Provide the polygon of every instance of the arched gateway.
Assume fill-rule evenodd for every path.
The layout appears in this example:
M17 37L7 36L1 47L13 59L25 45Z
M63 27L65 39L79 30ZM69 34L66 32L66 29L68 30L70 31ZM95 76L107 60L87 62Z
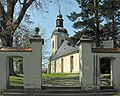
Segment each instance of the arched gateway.
M23 78L24 78L23 80L24 88L37 88L41 89L41 81L42 77L41 75L42 71L41 73L42 67L42 50L43 38L42 40L39 34L38 35L38 30L36 30L36 32L34 36L30 39L31 44L31 48L1 48L0 51L0 91L7 89L8 85L9 69L9 60L8 60L10 57L17 56L23 57Z

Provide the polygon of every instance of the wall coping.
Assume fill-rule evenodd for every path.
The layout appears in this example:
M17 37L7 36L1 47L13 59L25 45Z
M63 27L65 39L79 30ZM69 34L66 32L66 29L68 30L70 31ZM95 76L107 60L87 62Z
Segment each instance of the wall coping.
M119 49L117 48L92 48L92 53L120 53L120 47Z
M32 52L32 48L14 48L10 47L12 48L0 48L0 52Z

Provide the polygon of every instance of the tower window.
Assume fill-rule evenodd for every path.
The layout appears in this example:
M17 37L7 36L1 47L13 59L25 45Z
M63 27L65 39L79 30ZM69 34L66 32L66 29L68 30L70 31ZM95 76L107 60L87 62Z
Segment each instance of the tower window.
M54 41L52 41L52 49L54 49Z
M61 44L65 41L62 39L61 42Z

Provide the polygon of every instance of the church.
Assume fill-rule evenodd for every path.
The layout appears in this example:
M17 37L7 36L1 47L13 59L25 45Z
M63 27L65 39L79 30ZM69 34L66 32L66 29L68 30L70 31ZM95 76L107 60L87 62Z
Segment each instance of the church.
M80 73L79 76L79 81L82 89L87 90L100 90L101 86L110 86L117 90L120 90L120 69L119 71L120 65L120 48L114 48L113 45L113 41L110 37L107 41L104 41L100 43L100 47L96 47L94 42L91 38L84 34L83 35L77 43L75 43L71 40L70 40L68 31L64 28L63 23L63 19L60 11L59 9L59 13L57 16L56 23L56 27L54 31L52 32L51 41L52 45L51 52L52 52L50 57L49 59L48 72L51 73ZM105 80L107 80L107 84L103 84Z
M80 64L81 66L80 62L81 58L80 53L79 41L80 42L82 41L80 40L79 39L77 43L69 37L69 33L68 33L67 29L64 28L63 23L63 17L60 11L60 8L59 10L56 21L56 25L55 29L52 33L51 40L51 55L49 59L48 72L49 73L80 73ZM113 41L111 40L106 41L102 42L101 47L108 48L113 48ZM94 48L95 48L95 45L93 41L91 47ZM83 36L84 37L80 39L82 39L85 37ZM89 50L88 48L87 50Z
M69 38L69 34L67 30L67 29L64 28L63 23L64 19L63 21L62 15L60 11L60 10L59 8L59 12L57 16L56 23L56 27L54 31L52 33L51 39L52 47L51 51L52 53L49 59L49 73L79 73L79 48L80 47L76 46L76 44L72 43L71 39L70 41Z

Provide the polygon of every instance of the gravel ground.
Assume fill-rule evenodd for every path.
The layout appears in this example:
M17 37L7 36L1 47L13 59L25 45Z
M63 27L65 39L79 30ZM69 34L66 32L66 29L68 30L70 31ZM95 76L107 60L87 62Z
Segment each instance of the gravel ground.
M80 86L79 81L79 76L67 76L65 77L52 77L42 78L42 85L45 86L58 86L56 87L63 86L70 86L74 87L75 86L79 87Z

